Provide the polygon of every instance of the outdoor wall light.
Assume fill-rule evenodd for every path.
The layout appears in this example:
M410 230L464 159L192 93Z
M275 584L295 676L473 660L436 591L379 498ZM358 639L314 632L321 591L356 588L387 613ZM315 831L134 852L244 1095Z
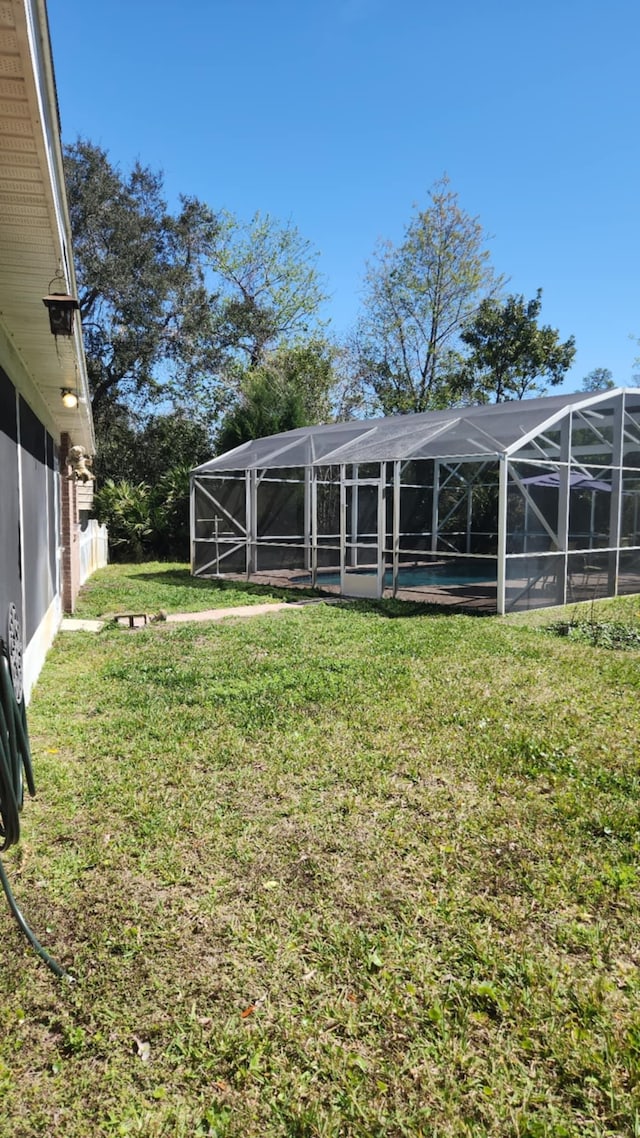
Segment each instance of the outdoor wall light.
M78 404L78 395L72 390L64 387L61 391L61 397L64 407L71 410L76 408Z
M42 299L48 310L51 333L55 336L71 337L73 333L75 311L79 309L78 301L73 297L67 294L50 294Z

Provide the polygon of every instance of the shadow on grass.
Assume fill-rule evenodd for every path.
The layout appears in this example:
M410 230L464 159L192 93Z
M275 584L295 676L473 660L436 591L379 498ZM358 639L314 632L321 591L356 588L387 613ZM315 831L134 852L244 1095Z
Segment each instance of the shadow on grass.
M209 578L205 579L193 577L188 570L173 570L155 571L130 574L127 578L133 581L148 581L163 585L171 585L183 588L191 588L195 591L205 591L214 595L224 592L244 593L248 596L271 597L281 597L286 600L295 600L301 597L317 597L321 595L318 591L308 588L291 588L254 583L233 579L220 580Z
M427 616L443 618L447 617L462 616L481 618L495 616L495 613L485 610L464 607L464 605L443 605L431 602L420 602L397 599L367 600L351 600L347 598L341 598L335 602L335 607L375 615L388 619L404 619L412 617Z
M143 580L159 584L191 589L201 592L207 592L214 598L218 594L230 591L256 597L278 598L286 601L295 602L307 598L331 601L334 607L372 614L388 619L404 619L421 616L450 617L460 615L483 617L496 615L489 611L469 607L465 608L464 603L453 605L442 605L432 602L425 602L396 599L368 600L346 598L332 590L300 586L292 587L254 583L236 579L194 578L188 569L168 569L164 571L139 572L128 575L131 581Z

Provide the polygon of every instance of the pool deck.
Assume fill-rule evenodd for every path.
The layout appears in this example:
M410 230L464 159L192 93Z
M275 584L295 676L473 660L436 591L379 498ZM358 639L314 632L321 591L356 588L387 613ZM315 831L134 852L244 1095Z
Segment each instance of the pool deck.
M497 610L497 585L491 582L479 582L475 584L455 585L405 586L397 589L396 598L402 601L482 614L495 614ZM591 573L587 578L575 573L568 582L567 603L584 602L607 596L607 575L603 573ZM272 570L255 573L251 576L250 583L271 588L285 588L292 591L309 590L308 576L301 570ZM553 578L532 590L528 597L515 606L513 611L554 607L561 603L557 596L557 584ZM317 586L317 593L324 597L337 599L341 597L339 585L324 585ZM527 580L511 579L508 586L507 600L526 588ZM628 577L622 594L640 592L640 576L634 578ZM383 594L383 599L393 599L392 589L386 588ZM227 578L247 582L246 575L231 575ZM355 599L344 595L345 600Z
M396 599L414 603L438 605L449 608L456 607L462 610L487 613L496 613L497 589L494 583L479 582L478 584L404 587L397 590ZM303 570L273 570L258 572L251 575L249 583L269 587L303 590L310 588L309 582L300 580ZM339 585L318 585L318 590L324 595L334 597L341 596ZM226 578L246 582L246 576L238 574L230 575ZM388 587L383 594L384 599L391 599L394 593ZM354 599L345 595L344 600Z

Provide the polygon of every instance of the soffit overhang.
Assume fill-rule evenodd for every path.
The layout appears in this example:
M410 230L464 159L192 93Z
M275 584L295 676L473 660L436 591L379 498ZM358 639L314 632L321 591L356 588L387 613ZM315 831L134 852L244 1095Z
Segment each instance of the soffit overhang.
M68 339L51 335L47 311L42 301L53 278L59 276L54 289L77 295L71 248L71 238L64 183L59 122L45 0L0 0L0 363L25 399L56 440L62 431L93 454L95 447L80 323L76 316L74 335ZM77 391L81 400L75 411L63 408L60 392L64 387Z

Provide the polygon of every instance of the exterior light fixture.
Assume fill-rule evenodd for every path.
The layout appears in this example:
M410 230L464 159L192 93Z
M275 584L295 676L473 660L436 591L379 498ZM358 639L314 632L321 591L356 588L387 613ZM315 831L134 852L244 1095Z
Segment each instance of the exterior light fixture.
M43 298L43 302L48 310L51 333L55 336L71 337L73 333L75 311L79 309L79 303L75 298L67 294L50 294Z
M61 391L61 396L62 402L65 408L72 410L76 408L78 404L78 397L75 391L64 387Z

